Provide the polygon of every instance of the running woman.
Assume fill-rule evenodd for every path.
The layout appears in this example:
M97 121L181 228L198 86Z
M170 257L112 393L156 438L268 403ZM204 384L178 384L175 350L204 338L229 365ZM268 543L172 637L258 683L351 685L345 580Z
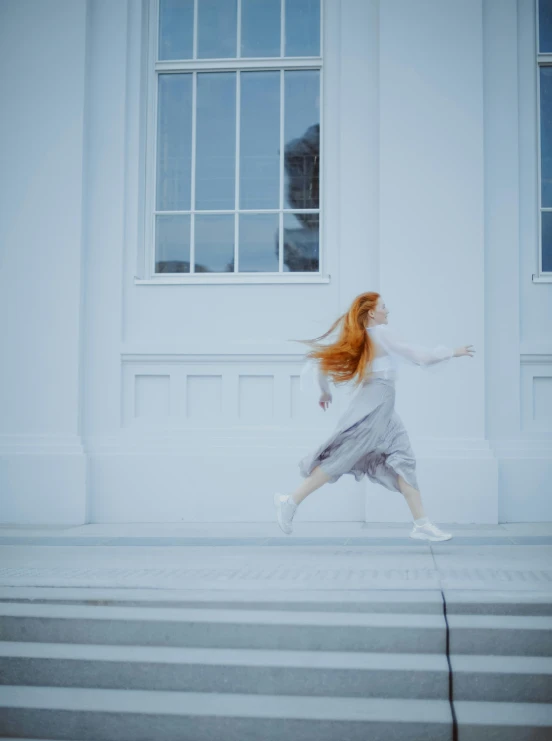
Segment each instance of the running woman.
M325 412L332 400L328 377L336 384L353 381L358 388L331 435L315 450L300 460L299 469L304 480L292 494L274 494L274 500L279 526L287 535L292 533L292 521L298 506L307 496L326 483L335 483L344 473L352 474L358 482L365 474L370 480L404 496L414 519L410 538L433 541L450 540L452 535L441 530L429 520L424 511L416 475L416 461L407 432L395 409L395 382L399 364L404 362L424 367L448 361L455 357L474 356L475 350L471 344L453 349L440 345L432 350L405 342L388 327L388 309L378 292L367 292L357 296L347 312L337 319L328 332L313 340L299 340L315 348L309 352L301 376L303 381L307 373L315 368L320 391L319 405ZM320 345L319 341L328 336L340 324L338 340L328 345Z

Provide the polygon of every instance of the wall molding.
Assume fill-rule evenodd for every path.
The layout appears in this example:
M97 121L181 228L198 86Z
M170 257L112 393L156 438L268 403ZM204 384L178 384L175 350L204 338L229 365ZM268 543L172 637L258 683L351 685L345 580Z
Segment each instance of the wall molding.
M124 351L121 354L121 362L125 364L132 363L166 364L170 363L183 364L233 364L254 363L258 364L273 363L302 363L305 353L301 352L292 353L288 351L278 352L271 349L259 350L257 345L254 350L229 351L225 349L216 352L198 348L192 351L183 352L181 349L167 348L153 350L144 348Z
M310 426L291 430L287 427L274 425L237 425L227 429L218 427L186 429L175 429L152 432L150 428L141 431L134 428L126 430L119 435L107 436L89 436L86 441L87 452L92 456L128 454L134 453L168 455L204 455L216 448L219 454L226 450L234 456L243 452L244 457L250 455L252 449L277 457L289 451L299 451L312 448L323 440L325 434L331 434L332 426L323 429L319 426ZM417 458L447 458L491 459L495 456L487 440L482 439L460 438L410 438Z
M549 438L532 438L528 437L504 440L494 440L490 441L491 448L498 459L550 459L552 462L552 436Z
M552 364L552 348L547 348L546 351L539 352L534 350L520 354L520 361L522 365L533 365Z
M15 433L0 435L0 456L17 455L85 455L85 450L80 435L66 435L53 433L49 434L24 434Z

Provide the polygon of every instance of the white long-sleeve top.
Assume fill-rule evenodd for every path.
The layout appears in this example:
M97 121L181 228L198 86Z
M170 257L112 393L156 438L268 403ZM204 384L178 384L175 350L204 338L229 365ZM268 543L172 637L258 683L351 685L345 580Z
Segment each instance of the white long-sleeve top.
M396 378L399 365L403 363L420 366L425 368L452 359L454 351L448 347L441 345L431 349L409 343L400 338L387 324L379 324L367 328L377 356L367 369L367 377ZM331 393L327 377L322 371L318 363L309 358L304 365L301 374L301 389L306 388L306 380L309 374L316 376L316 380L321 392Z

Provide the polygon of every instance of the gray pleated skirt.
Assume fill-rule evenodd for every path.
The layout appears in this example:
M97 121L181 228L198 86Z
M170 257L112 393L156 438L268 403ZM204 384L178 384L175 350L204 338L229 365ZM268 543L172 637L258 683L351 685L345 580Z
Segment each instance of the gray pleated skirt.
M344 474L352 474L358 482L364 476L388 489L399 492L398 475L415 488L419 489L416 474L416 461L407 432L395 408L395 383L393 379L373 378L361 386L354 395L331 435L314 451L299 461L300 474L307 478L318 465L330 478L328 483L334 483Z

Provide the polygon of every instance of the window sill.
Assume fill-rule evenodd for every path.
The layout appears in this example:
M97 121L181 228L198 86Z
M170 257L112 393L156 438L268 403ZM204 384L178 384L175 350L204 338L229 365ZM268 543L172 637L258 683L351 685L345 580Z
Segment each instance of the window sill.
M226 284L322 284L331 282L331 275L317 275L298 274L264 275L260 274L250 275L219 276L200 273L191 275L144 278L134 277L134 285L175 285Z
M546 273L541 275L533 274L532 277L532 282L535 283L552 283L552 273Z

